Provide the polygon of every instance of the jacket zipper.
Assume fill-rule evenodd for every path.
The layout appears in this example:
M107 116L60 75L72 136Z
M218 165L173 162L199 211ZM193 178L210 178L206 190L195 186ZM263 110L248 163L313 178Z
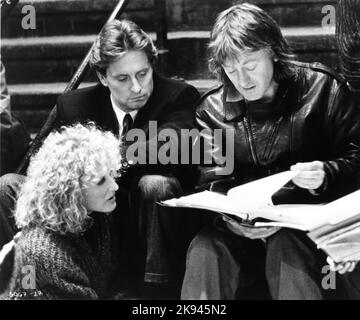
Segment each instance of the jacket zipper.
M245 129L246 134L248 139L247 139L249 143L251 154L253 160L256 167L259 167L259 163L254 149L252 136L247 118L245 115L243 118L243 121Z
M265 157L268 158L270 154L272 148L275 140L275 136L277 132L281 122L282 122L283 118L283 116L281 116L275 123L268 142L264 153Z

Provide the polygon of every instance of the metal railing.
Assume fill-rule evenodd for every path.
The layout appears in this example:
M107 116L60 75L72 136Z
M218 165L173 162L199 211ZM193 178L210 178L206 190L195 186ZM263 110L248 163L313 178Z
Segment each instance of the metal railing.
M168 54L169 52L168 47L167 30L166 7L166 0L154 0L155 19L156 37L156 45L158 49L159 54L158 58L157 67L162 74L168 75L169 71L168 60Z

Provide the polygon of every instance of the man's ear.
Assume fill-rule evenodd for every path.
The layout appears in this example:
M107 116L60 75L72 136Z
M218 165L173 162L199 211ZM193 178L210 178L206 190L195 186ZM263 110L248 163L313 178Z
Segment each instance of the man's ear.
M96 71L97 76L99 80L102 84L102 85L106 87L108 86L106 77L98 71Z

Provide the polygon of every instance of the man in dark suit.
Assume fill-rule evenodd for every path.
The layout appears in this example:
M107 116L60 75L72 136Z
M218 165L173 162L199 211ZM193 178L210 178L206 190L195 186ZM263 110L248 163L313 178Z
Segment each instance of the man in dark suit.
M115 231L120 237L122 263L134 271L138 265L142 268L142 277L145 282L166 283L173 280L180 253L175 251L182 246L176 238L181 236L181 226L186 219L176 212L167 214L155 202L180 195L191 187L192 166L178 163L162 165L157 157L160 148L175 148L180 156L180 138L182 129L190 129L194 127L194 106L199 98L199 93L195 88L185 83L165 78L155 72L154 67L157 51L150 37L133 22L125 20L115 20L106 24L98 38L89 62L96 72L101 84L67 93L59 97L55 111L55 120L51 127L41 131L48 133L50 129L78 122L94 121L102 130L110 130L122 139L123 166L122 175L118 182L120 187L117 196L119 215L113 215ZM16 176L0 178L0 199L7 199L0 208L0 217L8 216L9 208L8 195L16 191L8 187L16 181ZM169 129L175 134L167 140L159 141L158 135ZM143 139L133 142L130 134L141 130ZM129 262L139 257L144 259L142 264ZM130 152L130 147L136 142L137 152ZM137 154L147 155L140 159ZM156 126L155 136L151 136Z

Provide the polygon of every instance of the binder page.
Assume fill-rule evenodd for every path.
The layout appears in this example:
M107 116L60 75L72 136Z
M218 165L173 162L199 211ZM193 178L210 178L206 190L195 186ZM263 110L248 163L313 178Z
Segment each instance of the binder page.
M218 212L222 212L235 215L243 219L247 219L247 214L242 212L233 202L229 200L228 196L219 193L208 191L201 192L178 198L174 198L166 201L162 201L162 203L169 206L178 207L186 207L203 209Z
M250 182L233 188L228 191L228 197L242 210L246 210L248 211L252 209L268 207L273 205L271 199L272 195L299 173L296 171L286 171L271 176Z

